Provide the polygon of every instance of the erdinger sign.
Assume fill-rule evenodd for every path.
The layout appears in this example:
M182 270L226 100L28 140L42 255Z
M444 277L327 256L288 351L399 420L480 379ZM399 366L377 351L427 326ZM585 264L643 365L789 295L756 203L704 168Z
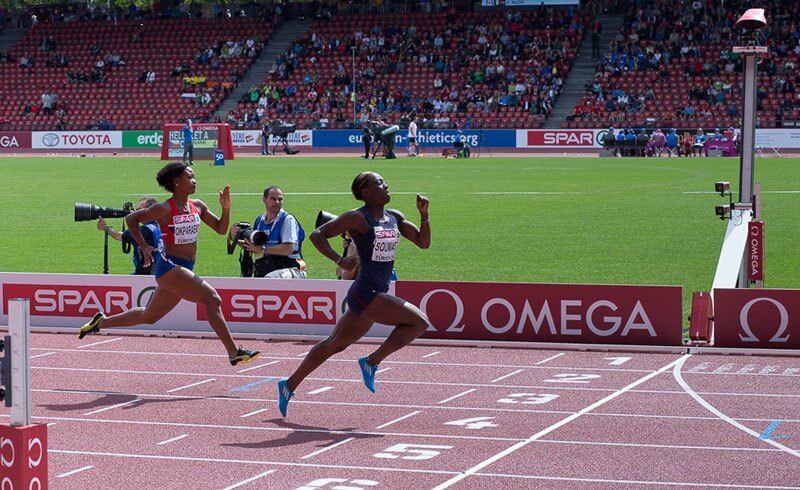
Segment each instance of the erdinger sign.
M47 424L40 424L18 427L12 427L0 424L0 490L46 490L48 486L47 438Z
M794 349L800 349L800 290L760 289L716 289L714 293L715 327L715 346L728 347L744 347Z
M428 338L470 340L601 343L608 344L642 344L681 345L682 288L675 286L610 286L531 284L437 282L401 282L397 283L397 295L417 305L428 315L432 327L424 336Z

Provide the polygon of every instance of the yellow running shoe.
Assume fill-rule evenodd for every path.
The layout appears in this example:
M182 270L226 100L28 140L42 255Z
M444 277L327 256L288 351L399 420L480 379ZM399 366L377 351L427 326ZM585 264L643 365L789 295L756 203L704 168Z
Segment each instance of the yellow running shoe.
M260 355L260 351L249 351L239 347L235 356L229 359L232 366L234 366L240 363L247 363L253 360Z
M81 327L79 334L79 340L84 338L87 335L91 333L95 333L100 331L99 324L100 320L106 318L101 312L97 312L91 320Z

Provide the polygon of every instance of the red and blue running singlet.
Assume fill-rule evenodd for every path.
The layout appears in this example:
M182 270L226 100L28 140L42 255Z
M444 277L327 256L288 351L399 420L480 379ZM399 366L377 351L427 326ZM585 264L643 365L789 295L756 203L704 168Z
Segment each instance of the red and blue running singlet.
M188 202L189 213L183 213L178 209L172 198L167 200L170 206L170 217L167 225L160 224L163 242L166 244L189 244L197 242L201 221L200 212L190 199Z

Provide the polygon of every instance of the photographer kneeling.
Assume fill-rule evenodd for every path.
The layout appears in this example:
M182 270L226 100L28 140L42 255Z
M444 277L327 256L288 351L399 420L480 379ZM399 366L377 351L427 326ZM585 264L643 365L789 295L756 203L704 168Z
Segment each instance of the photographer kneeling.
M128 229L123 232L114 230L105 221L102 217L97 220L97 229L105 232L115 240L122 242L124 252L128 253L129 247L133 247L133 255L132 259L134 268L133 275L152 275L152 265L145 267L143 264L141 254L138 246ZM140 226L140 230L146 243L159 251L163 250L163 246L160 228L157 222L151 222ZM158 202L155 198L144 196L139 201L135 210L145 209Z
M269 186L264 190L263 199L266 212L256 218L251 231L245 229L240 222L235 224L230 231L229 242L236 241L244 250L240 259L242 266L242 277L250 277L251 273L255 277L280 278L306 278L306 273L301 251L305 233L296 218L283 209L283 192L278 186ZM249 265L249 252L260 256ZM254 233L263 232L266 238L252 239ZM254 243L263 241L263 245Z

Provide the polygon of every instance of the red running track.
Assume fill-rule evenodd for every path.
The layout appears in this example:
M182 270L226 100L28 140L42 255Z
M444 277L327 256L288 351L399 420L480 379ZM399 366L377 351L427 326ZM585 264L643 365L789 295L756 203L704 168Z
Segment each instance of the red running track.
M31 356L34 421L49 423L50 483L53 489L142 488L397 489L679 487L800 488L800 358L587 352L422 346L408 347L380 366L376 395L363 387L355 360L375 346L358 344L330 360L302 385L289 407L289 418L281 419L275 406L276 379L291 374L311 345L291 342L247 342L264 352L255 362L232 368L217 340L98 336L79 341L73 335L33 334Z

